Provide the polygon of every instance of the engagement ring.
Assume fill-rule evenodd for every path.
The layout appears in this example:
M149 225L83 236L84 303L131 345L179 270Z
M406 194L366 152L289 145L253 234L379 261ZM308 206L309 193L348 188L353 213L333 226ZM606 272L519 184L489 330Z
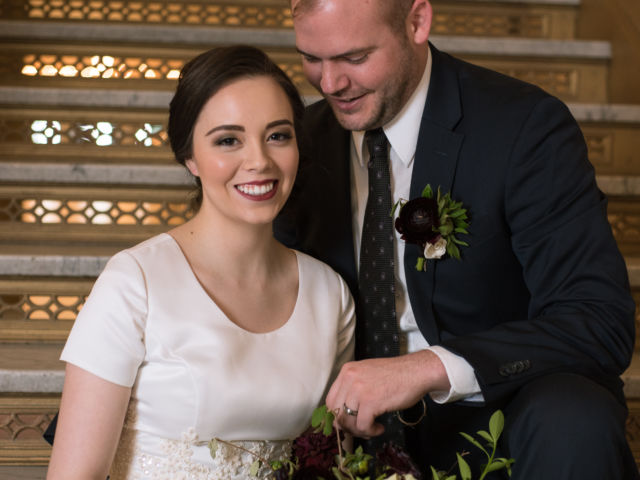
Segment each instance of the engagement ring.
M358 411L350 408L345 404L343 404L343 408L346 414L350 416L356 416L358 415Z

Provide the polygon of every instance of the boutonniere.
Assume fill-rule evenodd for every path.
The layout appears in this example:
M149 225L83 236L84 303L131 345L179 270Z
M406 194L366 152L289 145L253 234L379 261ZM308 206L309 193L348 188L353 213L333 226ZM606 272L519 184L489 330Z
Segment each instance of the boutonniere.
M438 186L436 198L429 183L424 189L420 197L408 201L400 199L394 206L390 215L394 216L396 207L400 207L399 214L395 221L395 227L405 242L419 245L423 251L423 255L417 258L416 269L420 271L426 270L426 259L438 259L447 254L451 257L460 260L459 246L469 246L466 242L457 238L455 234L468 234L467 209L462 207L462 202L455 202L449 193L442 195Z

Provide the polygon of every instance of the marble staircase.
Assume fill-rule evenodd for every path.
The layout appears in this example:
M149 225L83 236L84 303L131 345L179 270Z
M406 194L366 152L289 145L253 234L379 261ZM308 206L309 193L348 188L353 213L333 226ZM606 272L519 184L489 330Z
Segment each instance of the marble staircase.
M262 47L286 70L310 103L318 97L302 76L286 0L244 0L228 1L178 0L171 2L148 0L0 0L0 478L42 478L50 449L39 437L57 409L63 379L63 365L57 358L74 319L100 270L112 253L188 219L187 198L191 183L184 171L173 163L166 136L166 112L178 72L186 60L215 44L248 43ZM583 129L601 189L609 195L609 221L626 260L635 298L640 296L640 105L610 103L610 64L615 52L606 40L576 39L581 0L432 0L435 16L431 40L438 48L468 60L535 83L566 101ZM640 362L635 361L624 376L631 411L627 433L640 460Z

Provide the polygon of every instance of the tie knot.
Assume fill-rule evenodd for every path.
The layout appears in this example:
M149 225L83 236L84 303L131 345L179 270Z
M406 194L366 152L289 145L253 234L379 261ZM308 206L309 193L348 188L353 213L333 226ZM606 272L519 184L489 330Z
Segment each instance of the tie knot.
M387 155L387 147L388 143L387 138L382 128L378 128L376 129L367 131L365 134L365 140L367 144L369 151L370 156L376 156Z

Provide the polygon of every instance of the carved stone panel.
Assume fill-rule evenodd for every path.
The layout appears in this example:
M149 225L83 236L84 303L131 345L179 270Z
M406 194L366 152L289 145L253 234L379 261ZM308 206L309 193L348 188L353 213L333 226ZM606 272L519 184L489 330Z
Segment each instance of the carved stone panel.
M42 435L58 409L59 405L59 395L19 395L5 394L0 397L0 465L47 465L50 454L50 446L42 439Z
M117 22L174 25L186 25L253 28L290 29L293 25L288 2L280 0L230 0L210 2L203 0L192 0L177 2L150 0L4 0L0 12L1 18L41 20L55 20L93 22ZM473 2L450 2L434 0L434 14L432 32L439 34L495 36L511 36L535 38L573 38L575 34L576 9L572 7L553 6L491 5Z

